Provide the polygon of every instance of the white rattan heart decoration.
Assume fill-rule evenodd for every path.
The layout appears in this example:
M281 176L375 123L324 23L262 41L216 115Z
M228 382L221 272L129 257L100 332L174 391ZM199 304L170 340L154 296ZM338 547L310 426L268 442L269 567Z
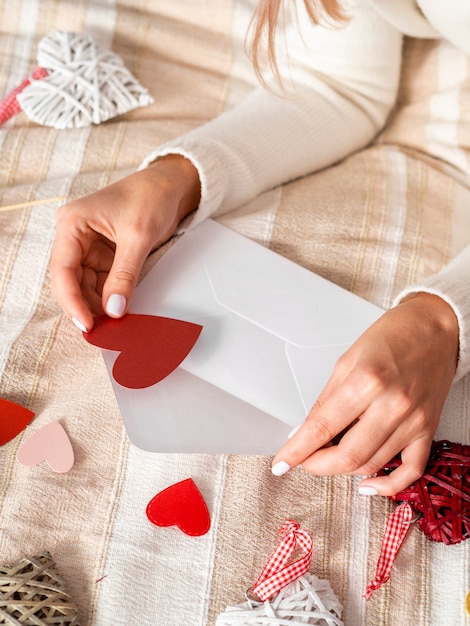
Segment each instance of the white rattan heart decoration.
M225 612L218 617L216 626L282 626L288 624L292 626L344 626L341 620L342 606L334 593L328 580L319 579L315 574L307 573L283 588L270 600L263 602L254 602L250 600L241 604L227 608Z
M33 80L16 98L21 108L32 121L59 129L84 127L94 124L98 124L138 107L145 106L152 103L153 99L146 90L127 69L119 56L98 46L91 37L71 32L55 30L41 40L38 46L38 65L47 71L47 76L38 80Z

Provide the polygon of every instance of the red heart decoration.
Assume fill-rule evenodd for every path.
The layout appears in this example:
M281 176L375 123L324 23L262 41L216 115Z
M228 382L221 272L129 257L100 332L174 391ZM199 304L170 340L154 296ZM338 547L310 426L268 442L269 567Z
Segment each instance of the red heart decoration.
M163 527L176 525L183 533L192 536L201 536L208 532L210 525L210 517L208 509L203 497L191 477L172 485L157 494L147 505L146 512L149 521L158 526Z
M13 402L0 398L0 445L4 445L18 435L32 420L34 416L33 412Z
M432 541L456 544L470 537L470 446L444 441L437 441L432 444L430 456L423 475L419 480L401 492L390 498L396 502L409 502L418 515L417 525ZM401 464L401 460L399 456L385 466L379 474L388 474Z
M175 370L189 353L200 335L202 326L190 322L164 317L130 313L121 318L115 319L104 315L96 318L93 329L83 335L88 342L98 347L120 352L113 368L113 378L122 386L133 389L139 389L154 385Z

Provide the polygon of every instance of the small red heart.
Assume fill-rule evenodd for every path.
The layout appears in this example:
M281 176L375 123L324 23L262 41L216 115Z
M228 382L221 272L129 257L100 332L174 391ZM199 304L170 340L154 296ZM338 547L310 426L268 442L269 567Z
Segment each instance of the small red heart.
M201 536L208 532L210 525L210 516L207 506L201 493L192 479L189 478L170 486L157 494L147 505L146 514L151 523L161 527L176 525L181 531L190 536Z
M4 445L19 434L32 420L34 416L33 412L13 402L0 398L0 445Z
M165 317L130 313L117 320L104 315L95 319L94 328L83 336L90 343L101 348L120 352L113 368L113 378L122 386L133 389L139 389L154 385L175 370L189 353L200 335L203 326L189 322Z

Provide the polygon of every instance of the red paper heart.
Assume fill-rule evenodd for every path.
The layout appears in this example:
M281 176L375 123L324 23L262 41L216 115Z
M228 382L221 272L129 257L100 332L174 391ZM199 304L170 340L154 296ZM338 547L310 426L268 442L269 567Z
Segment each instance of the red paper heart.
M175 370L189 353L200 335L202 326L190 322L164 317L130 313L118 319L101 316L95 319L94 328L83 336L89 343L102 348L121 352L113 367L113 378L122 386L133 389L145 388L155 384Z
M418 517L416 524L430 540L447 544L455 544L470 538L470 446L444 441L437 441L432 444L431 453L423 475L420 479L401 492L390 498L396 502L410 502ZM388 474L402 464L399 456L385 466L379 474Z
M201 493L192 479L189 478L168 487L156 495L148 504L146 510L147 517L153 524L163 527L176 525L183 533L192 536L201 536L208 532L210 525L210 515L206 504Z
M0 445L4 445L19 434L32 420L34 416L33 412L13 402L0 398Z

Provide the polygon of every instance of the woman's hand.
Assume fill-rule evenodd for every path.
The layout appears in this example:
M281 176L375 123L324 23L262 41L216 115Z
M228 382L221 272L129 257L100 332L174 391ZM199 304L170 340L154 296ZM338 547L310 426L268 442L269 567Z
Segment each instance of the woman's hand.
M65 312L80 329L90 331L93 325L93 314L100 314L104 311L114 317L120 317L125 313L135 288L142 265L150 252L174 233L180 221L198 206L200 198L200 184L197 170L190 161L179 155L170 155L155 162L145 169L137 172L95 193L61 207L58 212L56 235L50 266L51 288Z
M401 451L402 465L388 476L368 478L360 483L359 492L368 495L395 495L423 475L439 419L455 373L458 355L458 323L453 309L440 297L426 293L416 293L388 311L361 336L338 361L331 377L304 423L292 436L273 459L273 473L280 475L300 464L313 475L353 474L372 476ZM333 440L342 433L338 443Z

